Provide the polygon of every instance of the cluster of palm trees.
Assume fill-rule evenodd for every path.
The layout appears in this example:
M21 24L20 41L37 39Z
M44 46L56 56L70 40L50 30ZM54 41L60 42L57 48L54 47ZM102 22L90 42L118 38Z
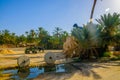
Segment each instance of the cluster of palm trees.
M4 30L0 31L0 44L15 44L16 43L15 40L16 40L15 37L15 33L10 33L10 31L8 30ZM16 37L17 39L17 36Z
M20 35L20 36L14 34L16 33L12 33L8 30L1 30L0 33L0 45L6 45L10 44L16 46L25 46L27 44L30 43L28 44L35 43L33 44L41 46L47 49L62 49L62 46L65 40L68 35L68 34L67 32L62 30L61 28L57 27L55 27L53 34L54 35L50 35L43 27L39 27L37 30L31 29L30 31L26 31L25 34ZM25 45L24 45L22 44L26 44Z
M115 13L111 14L106 14L102 15L100 19L96 19L96 22L97 20L98 24L93 24L92 20L95 8L97 1L98 0L94 0L93 3L93 5L91 11L90 17L90 21L87 25L83 25L83 28L78 26L79 25L75 24L73 30L72 29L72 34L78 41L77 40L79 47L76 49L79 49L80 56L84 58L87 57L85 58L90 58L90 56L94 56L98 57L99 56L103 56L103 52L107 51L108 50L108 46L120 46L120 14Z
M108 50L108 46L120 46L120 14L115 13L111 14L110 13L108 14L101 15L101 18L100 19L96 19L96 20L98 23L99 24L94 24L91 22L86 25L83 25L83 27L79 27L77 24L76 27L74 27L72 31L72 35L78 40L79 47L78 49L80 50L80 54L85 57L88 58L91 56L89 55L93 56L93 55L97 57L101 54L97 54L101 52L98 51L102 51L103 54L103 52ZM81 54L82 52L83 54L83 55ZM99 48L100 50L97 49Z

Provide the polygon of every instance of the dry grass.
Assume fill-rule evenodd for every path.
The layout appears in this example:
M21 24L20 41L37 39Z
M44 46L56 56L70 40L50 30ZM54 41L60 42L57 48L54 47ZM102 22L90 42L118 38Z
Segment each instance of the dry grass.
M15 51L7 49L1 49L0 52L0 54L15 54Z
M78 46L79 46L75 38L71 36L67 37L67 38L64 44L63 45L63 51L67 58L68 57L72 57L73 55L74 52L74 55L79 55L76 53L80 53L77 51ZM79 50L80 50L80 49L79 48Z

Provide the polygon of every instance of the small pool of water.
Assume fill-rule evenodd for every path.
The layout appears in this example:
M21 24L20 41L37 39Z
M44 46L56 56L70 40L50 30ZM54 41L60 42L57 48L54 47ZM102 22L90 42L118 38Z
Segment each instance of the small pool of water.
M17 80L27 80L25 79L29 80L27 79L33 79L42 74L47 73L63 73L67 72L67 70L65 64L60 64L52 66L39 67L35 67L22 70L15 69L9 70L5 70L1 73L4 74L11 74L10 79Z

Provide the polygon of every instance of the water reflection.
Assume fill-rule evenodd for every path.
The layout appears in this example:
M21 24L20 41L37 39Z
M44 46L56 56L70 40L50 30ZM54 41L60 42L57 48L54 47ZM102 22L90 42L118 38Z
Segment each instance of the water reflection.
M19 69L17 72L18 77L17 77L16 75L17 79L19 77L20 78L24 79L25 78L30 74L30 70L28 69Z
M56 68L56 72L65 72L65 68L64 64L60 64L62 65L57 65Z
M60 65L56 65L41 67L36 67L24 69L19 70L21 69L17 70L19 69L9 70L7 70L3 71L3 74L12 74L11 78L10 76L11 79L20 80L33 79L40 75L44 74L45 73L49 72L54 73L52 72L59 73L66 72L65 68L65 64L58 64Z

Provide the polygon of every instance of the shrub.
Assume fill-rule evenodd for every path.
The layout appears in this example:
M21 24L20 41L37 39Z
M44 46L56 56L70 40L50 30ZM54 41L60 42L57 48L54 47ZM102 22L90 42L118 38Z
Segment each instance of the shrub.
M103 57L111 57L112 54L109 52L104 52L103 55Z

